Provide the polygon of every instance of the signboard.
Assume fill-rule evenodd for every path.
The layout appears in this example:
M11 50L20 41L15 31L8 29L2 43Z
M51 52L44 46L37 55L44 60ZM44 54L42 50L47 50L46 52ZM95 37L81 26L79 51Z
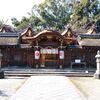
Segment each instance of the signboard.
M59 57L60 59L64 59L64 51L60 50L62 51L59 51Z
M81 60L79 59L75 59L75 63L81 63Z
M29 44L20 44L20 47L23 48L30 48L33 47Z
M58 54L58 49L41 49L41 54Z
M37 59L37 61L40 57L40 53L37 49L35 52L35 59Z

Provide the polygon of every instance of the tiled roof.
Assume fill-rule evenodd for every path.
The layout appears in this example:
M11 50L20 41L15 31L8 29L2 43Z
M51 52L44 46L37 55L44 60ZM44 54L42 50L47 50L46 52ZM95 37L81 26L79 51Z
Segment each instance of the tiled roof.
M6 32L4 33L0 32L0 37L18 37L19 35L19 33Z
M82 39L85 38L98 39L100 39L100 33L96 34L78 34L78 37L79 35Z
M0 45L17 45L18 43L18 38L16 37L0 37Z
M55 34L62 37L62 36L59 32L52 30L44 30L40 32L33 37L35 38L41 35L46 34Z
M19 34L19 33L6 32L4 33L0 32L0 45L17 45L18 44Z
M79 41L79 45L82 46L100 46L100 39L81 39L83 40Z

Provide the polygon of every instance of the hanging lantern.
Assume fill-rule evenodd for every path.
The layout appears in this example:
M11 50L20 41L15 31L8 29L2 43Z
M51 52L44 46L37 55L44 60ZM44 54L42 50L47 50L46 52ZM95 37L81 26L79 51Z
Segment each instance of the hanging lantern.
M59 57L60 59L64 59L64 51L60 50L59 53Z
M40 53L37 49L35 52L35 59L37 59L37 61L40 57Z

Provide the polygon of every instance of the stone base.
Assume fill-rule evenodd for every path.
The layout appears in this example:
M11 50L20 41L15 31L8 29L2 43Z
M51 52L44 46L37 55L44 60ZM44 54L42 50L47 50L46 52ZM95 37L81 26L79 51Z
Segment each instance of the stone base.
M44 64L40 64L42 65L40 66L44 68L46 66Z
M0 71L0 79L3 78L4 78L4 72L2 71Z
M62 69L62 65L60 65L59 68Z
M95 73L94 76L95 79L100 79L100 74Z
M39 65L36 65L36 69L40 68L39 67Z

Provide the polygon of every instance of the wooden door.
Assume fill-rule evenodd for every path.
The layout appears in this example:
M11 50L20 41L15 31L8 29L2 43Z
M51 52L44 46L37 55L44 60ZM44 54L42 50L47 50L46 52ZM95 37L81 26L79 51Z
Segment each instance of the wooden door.
M50 68L57 68L58 67L59 59L59 55L57 54L41 54L41 67Z

